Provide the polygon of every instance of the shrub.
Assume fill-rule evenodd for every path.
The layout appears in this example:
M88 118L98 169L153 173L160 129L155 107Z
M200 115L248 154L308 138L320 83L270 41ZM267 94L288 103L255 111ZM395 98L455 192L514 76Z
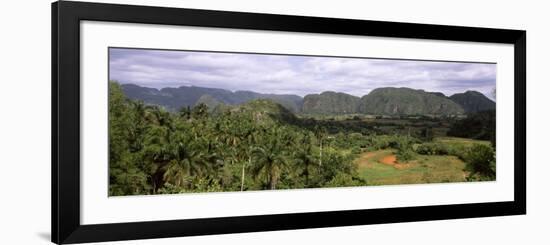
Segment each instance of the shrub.
M460 159L464 161L466 161L466 155L469 149L469 148L463 145L447 145L447 150L449 155L457 156Z
M466 170L470 172L470 176L478 175L484 179L488 178L493 180L496 176L496 169L495 154L491 146L484 145L480 144L476 144L469 148L465 155L466 166Z
M360 154L362 152L360 147L355 146L355 147L352 148L351 151L353 154Z
M399 149L397 152L396 157L397 155L397 160L401 162L409 161L414 159L415 158L415 154L413 150L411 149Z
M445 145L437 143L424 143L422 144L417 146L416 149L416 153L424 155L448 155L449 153L448 147Z
M333 177L333 179L328 182L323 186L328 187L344 187L357 186L361 186L366 184L366 180L363 179L359 177L344 173L338 173L337 175Z

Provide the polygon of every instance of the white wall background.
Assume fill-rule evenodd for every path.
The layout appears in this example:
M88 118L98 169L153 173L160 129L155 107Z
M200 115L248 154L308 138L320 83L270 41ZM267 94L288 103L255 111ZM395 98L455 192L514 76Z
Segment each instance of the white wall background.
M550 185L550 161L545 158L548 144L546 140L550 136L548 126L548 92L550 88L547 71L550 64L547 58L550 54L550 31L547 26L550 19L545 1L485 1L389 0L376 2L343 0L333 1L307 0L266 0L262 1L246 0L133 0L107 0L111 2L239 11L320 16L410 22L520 29L528 30L527 43L527 96L528 212L526 216L487 218L332 228L222 235L109 243L104 244L245 244L354 244L362 243L391 244L405 243L410 244L548 244L550 239L546 233L550 216L550 197L548 189ZM27 0L5 2L0 11L1 38L0 53L1 68L0 113L0 192L2 196L0 203L0 244L48 244L50 235L50 27L50 1Z

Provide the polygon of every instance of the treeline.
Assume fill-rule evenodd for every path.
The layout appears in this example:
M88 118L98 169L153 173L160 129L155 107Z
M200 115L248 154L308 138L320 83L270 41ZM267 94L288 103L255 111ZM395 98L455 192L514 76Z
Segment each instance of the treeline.
M319 187L332 186L350 186L365 185L366 181L358 176L353 160L354 154L342 152L334 146L330 146L323 142L328 136L320 129L316 132L295 126L278 123L260 112L252 110L225 113L215 116L210 115L207 108L203 103L191 108L183 108L177 113L170 113L159 107L145 105L141 102L128 100L117 83L109 82L109 195L125 195L194 192L230 191Z
M488 110L474 113L469 113L465 119L455 121L452 125L448 132L449 136L461 137L474 139L485 140L489 140L494 148L496 145L496 110Z

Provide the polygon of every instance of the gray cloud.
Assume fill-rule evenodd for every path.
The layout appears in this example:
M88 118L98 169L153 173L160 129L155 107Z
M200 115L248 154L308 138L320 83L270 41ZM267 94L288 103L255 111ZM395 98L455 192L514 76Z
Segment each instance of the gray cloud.
M228 53L127 49L111 48L109 52L110 62L110 70L109 79L121 82L156 88L186 86L198 86L220 88L231 90L248 90L264 93L293 94L302 95L331 91L343 92L359 96L365 95L373 89L380 87L406 87L441 92L448 95L469 90L476 90L489 95L494 88L496 80L496 64L379 59L322 57Z

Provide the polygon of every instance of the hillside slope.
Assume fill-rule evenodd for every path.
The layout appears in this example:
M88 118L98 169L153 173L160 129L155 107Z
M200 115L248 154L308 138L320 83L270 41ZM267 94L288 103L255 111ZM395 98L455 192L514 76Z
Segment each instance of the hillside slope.
M357 109L360 99L359 97L353 96L345 93L341 93L329 91L327 91L320 94L310 94L305 96L303 102L302 108L302 112L306 114L350 114L357 113Z
M201 101L216 104L222 103L230 105L236 105L257 99L270 99L282 105L289 110L295 113L299 113L302 103L302 97L295 95L263 94L250 91L239 91L233 92L225 89L209 88L193 86L181 86L177 88L163 88L159 90L154 88L149 88L140 86L133 84L122 84L121 87L128 98L140 100L150 104L154 104L162 106L169 110L174 111L184 106L194 106L203 97Z
M377 88L361 98L358 110L361 113L383 115L446 115L461 114L465 112L460 105L445 97L422 90L418 90L407 88Z
M463 93L458 93L448 97L456 103L462 106L466 113L492 110L496 110L496 103L488 98L480 92L474 91L467 91Z

